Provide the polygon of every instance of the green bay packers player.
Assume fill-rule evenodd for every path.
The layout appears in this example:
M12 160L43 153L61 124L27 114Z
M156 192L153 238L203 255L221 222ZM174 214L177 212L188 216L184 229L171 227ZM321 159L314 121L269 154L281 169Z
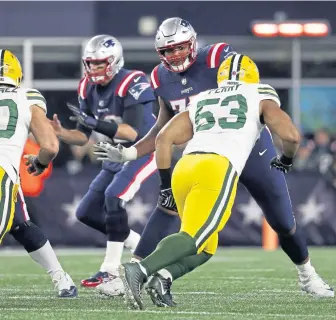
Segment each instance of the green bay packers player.
M205 252L212 255L216 252L218 241L218 232L222 230L230 216L236 193L238 179L265 123L283 141L283 156L272 158L270 166L286 173L291 169L292 161L300 144L300 135L287 114L280 109L280 102L276 91L268 84L259 84L259 72L254 62L247 56L235 54L224 61L219 68L217 78L218 88L202 92L191 100L188 111L181 113L168 122L158 135L156 141L156 159L162 184L171 196L169 201L175 201L181 221L180 232L167 237L160 242L153 253L139 263L126 263L120 267L120 274L125 286L126 300L131 308L143 309L143 303L140 296L140 290L147 278L166 267L171 270L174 266L183 265L182 259ZM172 144L181 144L189 141L182 157L175 167L171 180L170 172ZM149 282L146 289L154 303L158 306L158 292ZM330 297L335 293L326 283L322 290L330 290Z
M0 50L0 170L0 243L4 237L6 233L10 233L26 250L32 258L46 270L50 276L60 297L77 297L77 289L69 275L62 268L48 240L40 228L30 221L26 208L19 180L19 167L22 154L29 133L33 134L40 146L39 155L26 155L28 170L32 175L38 175L42 173L57 154L59 147L59 142L46 116L46 101L39 91L34 89L25 89L20 87L22 79L22 69L19 61L15 55L8 50ZM17 200L21 202L22 211L14 207Z

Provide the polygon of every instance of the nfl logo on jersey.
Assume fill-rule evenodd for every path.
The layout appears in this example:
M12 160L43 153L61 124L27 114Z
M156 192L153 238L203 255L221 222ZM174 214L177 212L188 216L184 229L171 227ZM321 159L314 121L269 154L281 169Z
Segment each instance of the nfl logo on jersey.
M183 77L181 81L182 85L186 85L187 81L188 80L184 77L184 79Z
M129 92L134 98L134 99L138 100L140 96L146 89L150 87L150 84L148 83L141 83L134 85L130 90L129 88Z

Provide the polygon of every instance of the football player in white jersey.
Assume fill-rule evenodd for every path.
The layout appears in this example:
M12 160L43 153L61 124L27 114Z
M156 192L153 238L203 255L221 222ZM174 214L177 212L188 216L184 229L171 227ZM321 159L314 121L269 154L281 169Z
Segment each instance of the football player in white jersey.
M60 297L77 297L77 289L69 275L65 273L56 256L48 240L40 228L31 222L27 215L14 209L16 201L22 201L22 207L26 207L20 186L19 167L22 154L29 132L33 134L40 146L39 155L26 155L28 170L32 175L39 175L44 171L57 154L59 149L59 142L46 116L46 101L39 91L34 89L25 89L20 87L23 75L20 63L16 56L8 50L0 50L0 178L0 243L6 233L10 233L26 250L32 258L46 270L50 276Z
M180 232L167 237L160 242L154 252L140 262L122 264L120 268L120 275L124 283L126 300L131 308L144 309L140 294L141 288L149 276L157 276L157 272L163 273L165 267L181 264L182 259L205 252L214 255L218 245L218 234L224 227L230 216L236 193L238 179L253 148L260 135L261 131L265 125L283 141L283 155L272 158L270 166L286 173L291 169L294 157L300 144L300 134L287 114L280 109L280 101L276 92L271 86L259 83L259 72L254 62L247 56L236 54L225 60L218 70L218 88L202 92L191 100L188 111L183 112L171 119L156 137L156 159L161 179L161 184L171 196L169 201L175 201L181 221ZM300 276L310 278L309 282L300 281L304 290L322 296L334 297L334 290L320 278L311 264L304 266ZM182 157L177 164L171 177L172 144L181 144L189 141ZM148 282L147 291L156 305L160 299L159 292Z

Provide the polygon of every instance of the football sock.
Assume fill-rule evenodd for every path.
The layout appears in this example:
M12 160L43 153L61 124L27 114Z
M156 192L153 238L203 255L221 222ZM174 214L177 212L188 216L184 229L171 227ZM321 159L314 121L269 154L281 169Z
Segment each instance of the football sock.
M280 234L279 235L279 241L281 246L284 251L289 257L293 262L293 263L297 265L301 264L307 259L309 255L305 239L303 234L300 229L296 226L295 234L287 236Z
M141 261L140 265L146 269L147 276L151 275L163 268L185 257L196 254L197 250L194 238L184 232L179 232L181 233L174 234L167 237L160 242L154 252L146 258Z
M33 260L46 270L48 274L52 275L57 271L63 271L63 269L58 260L56 255L49 242L48 240L41 248L35 251L31 252L29 252L29 254Z
M296 265L296 267L299 273L304 273L308 272L315 271L315 270L311 264L310 259L305 263L300 265Z
M160 208L156 207L149 219L142 233L139 243L134 251L134 255L140 258L145 258L154 251L159 242L169 234L173 232L177 232L180 224L180 219L176 216L167 213Z
M200 266L209 260L212 256L211 254L204 252L199 253L201 254L197 254L193 255L183 258L177 262L172 264L161 270L158 273L162 276L167 279L169 276L171 280L171 281L175 280L194 270L196 268Z
M117 242L107 241L106 253L105 258L101 266L100 271L104 272L108 272L111 274L115 274L117 273L117 269L121 262L121 259L123 251L124 243L122 242Z
M130 234L129 235L125 241L125 247L127 248L133 253L137 246L140 240L140 235L132 230L130 230Z

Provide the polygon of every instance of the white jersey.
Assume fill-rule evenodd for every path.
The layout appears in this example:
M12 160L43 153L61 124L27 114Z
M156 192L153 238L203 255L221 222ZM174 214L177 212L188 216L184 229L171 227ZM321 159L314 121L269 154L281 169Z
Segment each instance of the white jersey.
M189 114L193 127L194 135L185 148L184 154L195 152L215 153L227 157L239 175L240 175L256 141L257 141L264 126L260 121L260 101L267 99L273 100L280 106L280 101L276 92L270 85L264 84L252 84L236 81L226 81L218 88L202 92L191 100L189 107Z
M21 156L30 130L31 114L31 110L30 106L35 105L40 106L46 113L46 101L39 91L34 89L29 89L9 87L0 87L0 166L6 171L13 183L17 183Z

